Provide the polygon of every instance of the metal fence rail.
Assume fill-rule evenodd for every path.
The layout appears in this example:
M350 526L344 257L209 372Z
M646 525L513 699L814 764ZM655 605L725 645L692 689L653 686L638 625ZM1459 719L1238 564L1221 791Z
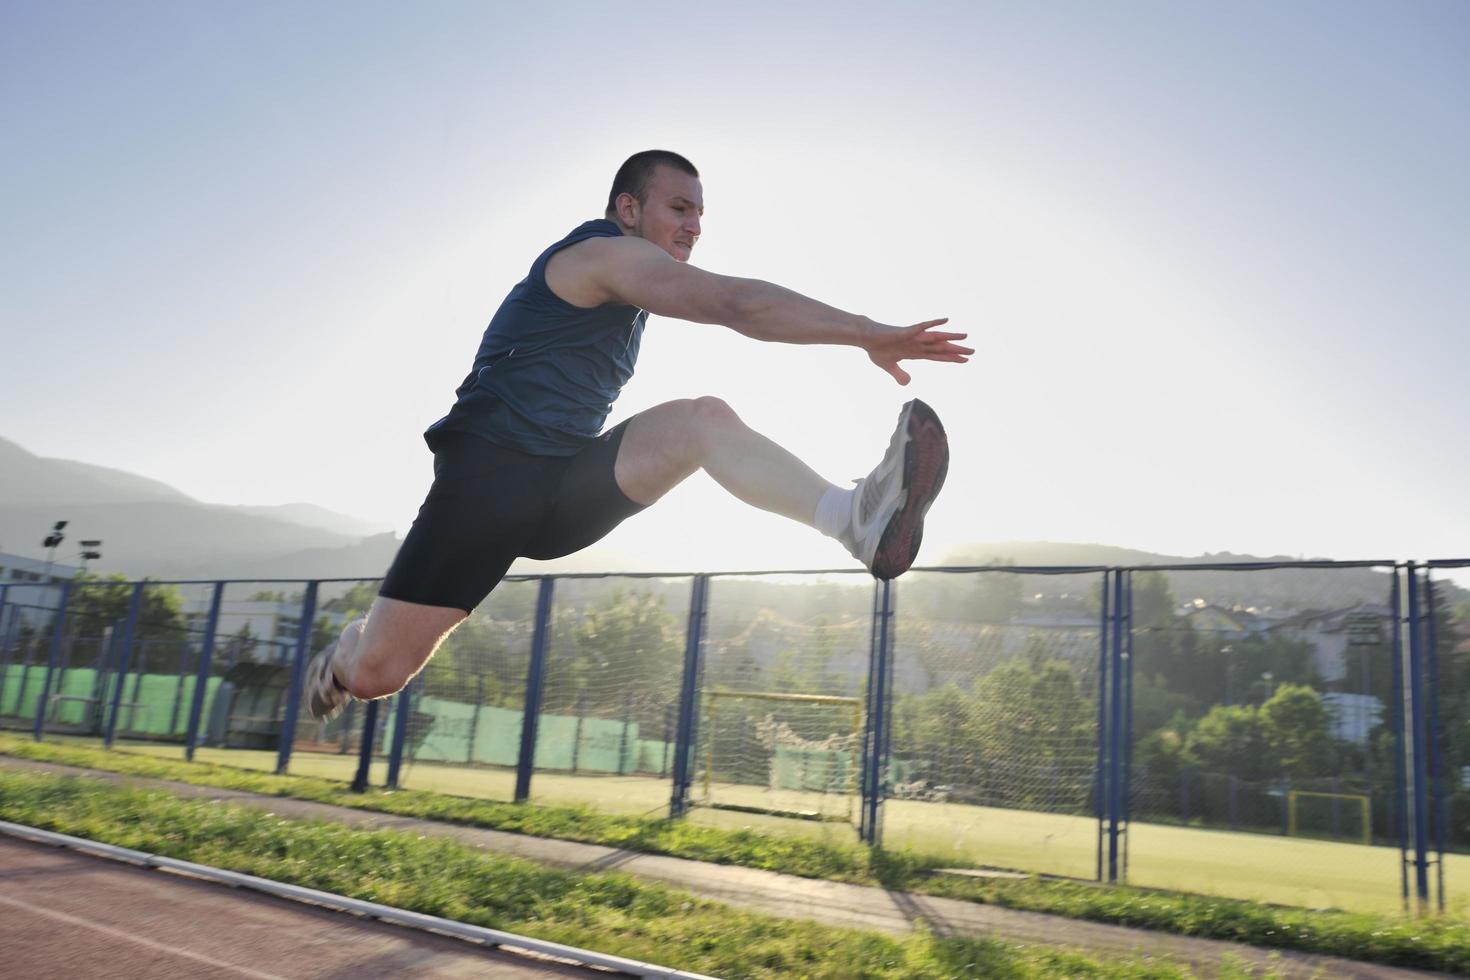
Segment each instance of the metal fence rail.
M736 820L741 827L792 828L795 821L850 823L860 840L999 867L1292 901L1232 880L1247 867L1339 901L1443 910L1453 875L1470 873L1470 600L1447 576L1470 560L919 568L891 584L851 571L512 576L470 617L405 691L320 724L300 711L304 664L372 603L376 580L0 583L0 726L151 752L207 753L234 764L503 799L582 804L604 809ZM1345 865L1361 871L1357 885L1337 882Z

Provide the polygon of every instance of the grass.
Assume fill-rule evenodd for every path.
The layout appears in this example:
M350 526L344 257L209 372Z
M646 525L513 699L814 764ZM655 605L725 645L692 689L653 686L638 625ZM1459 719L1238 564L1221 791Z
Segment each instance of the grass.
M942 939L920 933L905 940L743 912L617 873L575 874L476 850L450 841L391 831L362 831L331 824L284 820L257 810L84 780L0 771L0 815L11 821L535 937L723 977L901 978L999 977L1181 978L1195 974L1170 963L1133 957L1105 961L1067 949L975 939ZM1259 976L1234 962L1223 962L1220 976Z
M1102 922L1397 965L1470 973L1470 922L1460 918L1410 919L1379 914L1313 910L1132 887L1103 887L1066 881L961 879L932 874L934 868L954 864L953 856L903 852L874 852L847 842L769 836L750 829L722 829L687 822L598 812L584 807L515 804L464 798L417 790L352 794L342 783L302 776L278 776L211 764L189 763L94 749L34 742L16 736L0 735L0 753L130 774L303 799L422 818L770 870L804 876L875 885Z
M1186 891L1272 904L1396 915L1401 911L1397 848L1135 822L1131 827L1127 880L1141 887ZM918 852L954 866L983 864L1056 876L1089 879L1096 873L1097 820L1090 818L946 803L890 800L884 804L884 843L891 849ZM602 813L662 817L667 812L670 781L641 776L584 775L537 771L531 785L534 803L588 807ZM509 802L516 775L510 770L419 762L404 766L401 782L405 788ZM855 839L850 826L697 808L686 819L693 824L730 830L749 829L769 836L798 837L843 847ZM352 756L298 751L291 758L292 773L345 781L351 778L357 760ZM274 772L276 753L234 749L201 749L198 759ZM761 787L720 787L720 796L730 802L758 806L765 802ZM1446 876L1451 882L1470 881L1470 854L1446 854ZM124 750L177 760L178 746L136 742L118 744ZM1466 918L1470 905L1462 897L1456 913ZM384 767L378 765L373 776L381 784Z

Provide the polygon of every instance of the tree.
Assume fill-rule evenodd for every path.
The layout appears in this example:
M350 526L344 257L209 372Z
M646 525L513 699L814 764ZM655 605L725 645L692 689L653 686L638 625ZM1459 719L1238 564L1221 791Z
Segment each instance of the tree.
M1265 705L1216 705L1194 728L1186 740L1186 754L1206 771L1232 775L1250 782L1283 778L1304 779L1329 775L1333 772L1334 751L1329 729L1329 716L1317 693L1307 686L1287 683L1282 685Z
M1273 763L1281 775L1298 779L1329 775L1332 771L1334 754L1328 712L1317 693L1308 686L1288 683L1280 686L1272 697L1261 707L1260 712Z
M664 609L662 600L648 592L626 592L620 589L599 604L589 607L571 627L553 638L553 648L565 649L571 656L554 656L547 665L546 710L570 708L580 704L587 710L621 712L630 698L639 705L662 705L674 702L680 685L681 637L673 616Z
M1270 742L1259 712L1255 707L1246 705L1217 705L1199 721L1187 738L1185 753L1208 772L1227 774L1251 781L1265 780L1278 775L1270 757Z
M182 598L175 587L145 582L137 620L133 631L134 653L131 665L132 670L176 670L188 633L182 611ZM105 630L112 628L115 634L125 626L136 585L121 573L103 577L83 572L73 579L66 614L67 631L78 640L100 643Z
M981 752L987 783L986 799L998 805L1052 809L1082 804L1092 779L1096 751L1094 706L1082 696L1073 670L1067 662L1033 655L1008 661L975 683L975 697L978 703L972 727Z
M938 785L973 786L980 771L979 759L980 741L974 725L978 702L973 694L951 683L918 695L900 697L894 709L894 742L907 758L921 762L920 774L931 783Z
M349 619L366 614L371 607L378 594L378 584L375 580L357 583L348 588L341 596L335 597L322 604L323 611L345 615Z
M484 614L481 607L448 636L425 669L425 692L432 696L472 703L479 699L488 706L521 707L524 701L525 679L529 661L528 645L520 645L514 655L510 651L515 624L494 619Z

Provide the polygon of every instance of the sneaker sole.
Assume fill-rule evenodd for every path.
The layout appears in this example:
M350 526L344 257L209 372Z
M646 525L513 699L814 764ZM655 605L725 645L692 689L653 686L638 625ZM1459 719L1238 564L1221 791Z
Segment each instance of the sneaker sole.
M881 580L890 580L902 574L912 566L922 541L924 518L946 479L949 457L947 436L935 412L924 402L915 400L907 422L908 444L905 448L904 473L905 502L889 521L883 533L871 567L872 575Z
M328 686L324 693L323 688L329 682L321 682L317 679L324 669L330 669L327 664L338 645L334 642L314 656L308 665L306 673L307 700L307 712L314 720L321 721L330 720L345 704L348 699L347 695L334 686Z

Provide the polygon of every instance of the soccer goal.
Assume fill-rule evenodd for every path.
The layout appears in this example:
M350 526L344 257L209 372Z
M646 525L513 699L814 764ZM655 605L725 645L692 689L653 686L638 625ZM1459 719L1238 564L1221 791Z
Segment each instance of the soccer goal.
M1366 845L1371 844L1372 831L1370 797L1366 795L1295 790L1290 790L1287 795L1288 807L1288 831L1291 836L1301 836L1357 840Z
M703 691L703 765L702 794L693 802L712 808L834 822L855 821L863 711L860 698L767 692Z

